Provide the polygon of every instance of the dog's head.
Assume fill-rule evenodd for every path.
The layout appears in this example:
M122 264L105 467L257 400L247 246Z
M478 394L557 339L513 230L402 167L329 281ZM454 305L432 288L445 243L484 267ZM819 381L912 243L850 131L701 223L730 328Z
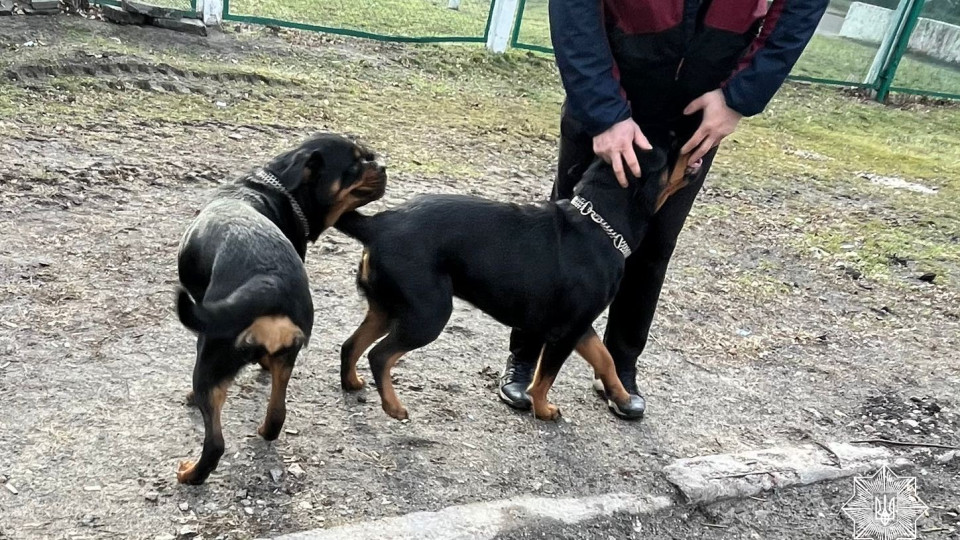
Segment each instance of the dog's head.
M678 155L655 146L653 150L647 151L635 150L642 174L638 177L634 176L628 169L624 171L629 185L624 189L618 182L611 166L599 159L595 160L584 173L582 178L574 190L574 194L580 194L589 199L595 198L606 199L612 198L624 201L632 201L631 207L635 210L650 216L657 212L671 195L687 184L687 155Z
M309 240L314 241L344 213L381 198L385 192L386 182L385 167L377 161L377 156L368 148L362 144L336 134L322 133L310 137L297 148L275 158L266 167L300 203L310 224Z

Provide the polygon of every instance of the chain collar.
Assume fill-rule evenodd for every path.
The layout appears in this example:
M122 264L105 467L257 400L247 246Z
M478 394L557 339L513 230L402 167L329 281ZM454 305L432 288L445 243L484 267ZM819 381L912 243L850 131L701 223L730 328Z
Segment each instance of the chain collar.
M271 188L285 195L291 204L293 211L299 222L304 232L304 237L308 237L310 229L308 221L300 206L295 199L284 187L273 174L259 168L252 176L247 178L253 182Z
M571 203L574 208L578 209L581 214L588 217L594 222L598 224L611 239L615 248L622 253L625 259L630 256L632 252L622 234L617 232L594 210L591 202L578 195L571 200Z

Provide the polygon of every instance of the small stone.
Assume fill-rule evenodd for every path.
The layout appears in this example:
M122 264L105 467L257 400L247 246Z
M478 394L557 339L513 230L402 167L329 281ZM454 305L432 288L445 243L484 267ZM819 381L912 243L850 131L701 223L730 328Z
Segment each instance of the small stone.
M4 485L4 486L7 490L8 491L14 495L18 495L18 491L13 484L8 481Z
M248 515L252 516L254 514L254 510L252 507L246 506L248 507L244 507L244 512Z
M368 399L367 401L366 395L365 397L363 394L357 396L357 402L360 403L367 403Z
M937 276L937 273L927 272L918 277L919 280L925 282L930 283L934 283L935 280Z
M207 27L202 21L195 19L190 19L182 18L178 19L166 18L157 18L152 20L152 25L165 29L202 36L207 36Z
M147 501L156 503L158 501L159 497L159 493L155 491L150 491L144 495L144 497Z
M107 20L116 24L125 25L143 25L146 21L145 16L125 10L119 7L103 4L101 6L103 17Z
M289 435L294 435L294 436L299 434L299 431L296 429L291 428L287 428L286 430L285 428L285 433Z
M941 455L936 458L937 462L942 463L940 464L945 464L951 461L960 456L960 452L956 451L950 451Z
M178 534L179 538L191 538L199 534L199 527L196 525L185 525L179 529Z
M186 512L188 511L190 507L188 502L185 501L178 504L179 511Z
M163 534L155 536L153 540L176 540L176 536L172 534L166 533L168 534Z
M863 429L866 433L874 433L877 431L876 428L870 425L865 425L864 424Z
M847 265L844 269L845 274L854 280L859 280L862 276L862 272L855 268Z
M235 492L235 497L238 499L246 499L248 495L248 491L245 489L240 489Z
M313 508L313 504L308 501L302 501L298 504L298 508L304 510L312 510Z
M288 468L288 472L293 476L298 479L305 475L305 471L298 463L294 463Z
M283 475L283 470L278 468L275 468L270 470L270 475L274 482L278 482L282 479Z
M919 423L917 421L910 419L905 419L901 421L901 423L910 427L915 428L919 427Z

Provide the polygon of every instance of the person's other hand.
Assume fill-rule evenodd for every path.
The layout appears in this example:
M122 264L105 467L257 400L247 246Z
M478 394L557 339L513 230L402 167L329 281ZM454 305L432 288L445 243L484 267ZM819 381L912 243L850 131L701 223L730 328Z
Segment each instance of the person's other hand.
M621 186L626 188L628 184L624 170L624 162L635 177L641 176L641 169L634 148L634 144L645 150L651 150L652 147L636 123L631 119L627 119L615 124L602 133L596 135L593 139L593 150L595 154L611 165Z
M684 111L684 115L690 115L703 110L703 116L700 126L690 139L681 150L681 154L691 153L689 163L695 163L721 142L726 137L735 131L743 115L727 106L723 92L718 89L701 96L689 104Z

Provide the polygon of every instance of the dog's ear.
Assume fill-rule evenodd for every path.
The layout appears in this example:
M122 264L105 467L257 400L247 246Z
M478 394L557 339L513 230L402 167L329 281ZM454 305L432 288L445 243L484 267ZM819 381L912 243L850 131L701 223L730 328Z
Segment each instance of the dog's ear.
M655 146L652 150L646 151L637 151L637 158L641 168L643 178L659 177L668 168L668 156L666 151L659 147Z
M279 159L279 177L285 188L289 191L293 191L301 186L315 182L324 168L324 160L321 152L317 150L300 149Z
M301 182L304 184L310 184L314 183L319 179L320 175L324 168L325 162L322 152L315 150L310 152L304 163L301 174Z

